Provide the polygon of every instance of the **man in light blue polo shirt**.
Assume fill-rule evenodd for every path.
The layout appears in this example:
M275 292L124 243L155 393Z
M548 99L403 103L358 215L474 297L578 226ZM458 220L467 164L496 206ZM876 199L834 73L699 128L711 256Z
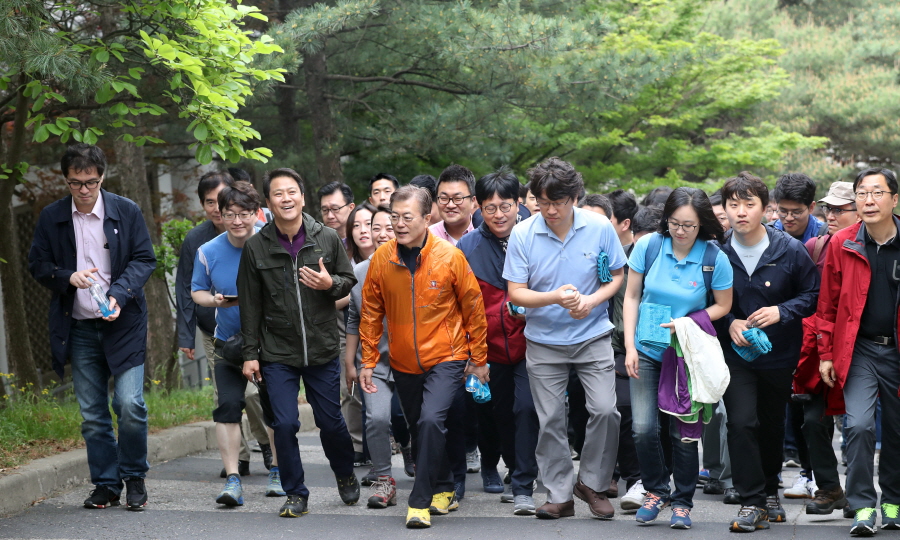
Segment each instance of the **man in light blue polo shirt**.
M573 207L584 186L581 175L568 163L557 158L551 158L528 171L531 189L537 199L540 213L516 226L510 235L503 275L507 279L511 303L526 308L526 363L540 425L536 455L543 482L548 490L547 502L535 512L538 518L555 519L574 515L574 495L588 503L594 517L611 520L615 512L606 495L616 462L619 416L616 407L614 363L611 341L612 326L607 315L608 301L621 286L626 258L614 228L607 217ZM575 368L585 389L589 415L577 482L566 433L565 393L571 366ZM602 284L598 277L598 257L602 251L607 254L613 280Z

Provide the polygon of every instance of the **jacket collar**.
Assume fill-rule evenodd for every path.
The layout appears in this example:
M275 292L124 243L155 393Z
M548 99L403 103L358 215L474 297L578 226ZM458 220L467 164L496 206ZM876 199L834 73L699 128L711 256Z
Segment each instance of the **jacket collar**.
M434 233L431 232L430 228L426 228L426 241L420 252L419 256L423 262L430 253L437 242ZM396 239L392 239L388 243L391 247L389 248L391 253L390 260L397 264L405 266L399 254L399 248L400 246Z
M762 255L757 265L757 269L761 268L767 263L780 257L786 252L791 237L788 233L765 224L767 236L769 240L769 245ZM746 273L746 269L734 250L732 243L734 240L733 231L729 230L726 234L726 240L723 247L732 262L733 267L739 262L741 267Z
M103 199L104 211L104 220L109 219L118 221L120 218L118 207L118 196L111 194L107 190L100 188L100 195ZM61 203L57 209L55 218L57 223L64 222L72 222L72 210L73 199L72 195L68 195L60 201Z

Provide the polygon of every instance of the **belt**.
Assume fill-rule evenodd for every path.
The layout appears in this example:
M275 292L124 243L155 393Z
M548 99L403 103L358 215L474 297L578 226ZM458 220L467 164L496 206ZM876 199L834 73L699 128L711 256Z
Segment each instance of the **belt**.
M895 341L893 337L885 336L869 336L861 335L862 338L882 346L893 346Z

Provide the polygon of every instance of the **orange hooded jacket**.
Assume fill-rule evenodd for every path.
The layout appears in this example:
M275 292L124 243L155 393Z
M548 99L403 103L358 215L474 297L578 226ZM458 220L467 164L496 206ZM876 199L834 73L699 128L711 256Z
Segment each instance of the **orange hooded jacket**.
M378 346L384 328L383 320L386 316L391 367L400 372L414 374L424 373L436 364L447 361L471 361L479 367L487 362L487 326L480 287L463 253L449 243L428 232L426 242L419 255L417 268L413 276L399 257L396 239L392 240L378 248L372 257L370 267L363 287L359 331L362 347L362 367L374 368L380 358Z

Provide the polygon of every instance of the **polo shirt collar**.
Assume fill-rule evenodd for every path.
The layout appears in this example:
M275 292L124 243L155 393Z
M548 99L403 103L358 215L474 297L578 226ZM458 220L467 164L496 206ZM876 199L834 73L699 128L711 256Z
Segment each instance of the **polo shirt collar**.
M677 261L676 263L693 263L697 264L701 263L705 242L698 238L694 243L691 250L685 258L681 261ZM675 259L671 237L666 237L670 242L663 242L663 254L672 256L673 259Z
M583 214L584 210L575 207L573 210L574 215L572 229L577 230L587 225L587 220ZM540 217L535 224L535 233L541 233L549 235L552 233L542 215L538 214ZM565 238L559 240L564 242Z

